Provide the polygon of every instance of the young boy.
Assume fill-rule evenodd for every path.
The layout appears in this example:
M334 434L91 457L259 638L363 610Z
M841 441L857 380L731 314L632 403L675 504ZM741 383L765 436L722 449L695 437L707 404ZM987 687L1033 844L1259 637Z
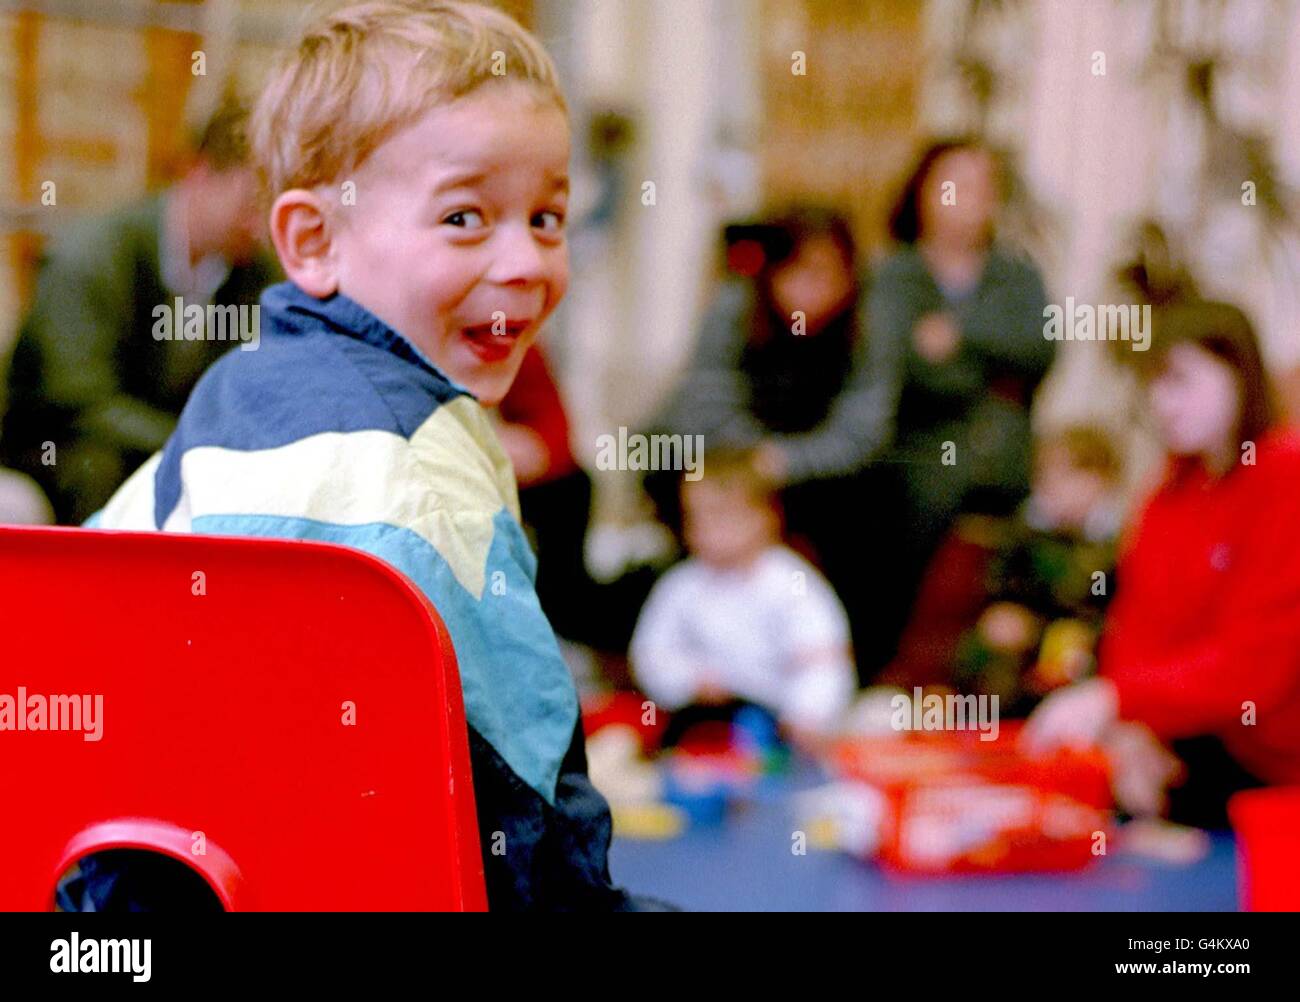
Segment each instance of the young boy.
M831 588L812 565L780 542L780 523L770 488L755 471L749 453L712 451L705 457L703 478L682 485L684 536L691 557L669 570L654 587L639 620L631 644L632 669L639 687L663 709L707 716L711 707L726 707L736 700L764 706L795 734L811 736L832 730L851 699L856 681L846 613Z
M553 64L538 42L505 14L473 3L378 0L341 9L312 26L268 84L252 121L252 147L272 197L270 235L289 280L263 294L259 349L229 353L200 381L167 445L119 491L98 518L98 526L323 540L363 548L396 566L427 594L451 632L461 672L490 907L494 909L622 909L632 904L610 881L606 857L611 831L607 804L588 782L576 692L534 591L535 560L520 529L514 478L485 411L504 397L539 330L566 290L568 270L564 230L570 134Z

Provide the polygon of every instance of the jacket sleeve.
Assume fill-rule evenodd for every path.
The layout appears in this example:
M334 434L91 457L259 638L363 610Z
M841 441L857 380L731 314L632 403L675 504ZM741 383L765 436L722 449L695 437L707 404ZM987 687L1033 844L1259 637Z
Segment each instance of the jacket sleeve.
M664 709L675 710L689 703L695 696L698 684L698 667L684 648L686 634L681 623L688 599L683 589L682 567L668 572L653 588L638 619L630 645L630 658L635 680L642 691Z
M792 673L787 685L782 707L782 716L786 721L814 733L832 728L848 708L856 688L857 676L851 656L850 631L846 612L831 588L814 568L806 569L806 588L802 593L795 595L786 607L787 623L786 632Z
M1294 690L1300 679L1300 535L1295 532L1295 504L1273 504L1253 530L1250 546L1239 556L1214 621L1199 637L1167 649L1156 649L1144 638L1143 617L1147 603L1177 601L1176 596L1139 594L1121 585L1112 603L1101 653L1101 672L1117 686L1121 717L1142 721L1166 739L1220 732L1240 723L1248 703L1262 716ZM1128 559L1134 564L1154 558L1146 552L1140 529ZM1118 570L1122 583L1125 564Z

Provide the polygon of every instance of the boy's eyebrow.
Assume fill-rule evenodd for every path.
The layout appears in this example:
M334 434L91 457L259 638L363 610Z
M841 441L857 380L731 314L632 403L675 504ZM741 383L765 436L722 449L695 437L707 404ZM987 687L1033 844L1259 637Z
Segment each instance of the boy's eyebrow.
M465 170L450 173L439 179L434 188L433 193L437 194L449 190L465 187L473 187L479 185L487 179L489 172L480 170ZM569 194L570 186L568 173L560 175L553 175L551 189L565 194Z
M447 174L440 178L434 188L435 193L462 187L473 187L483 182L487 176L487 171L467 171L463 170Z

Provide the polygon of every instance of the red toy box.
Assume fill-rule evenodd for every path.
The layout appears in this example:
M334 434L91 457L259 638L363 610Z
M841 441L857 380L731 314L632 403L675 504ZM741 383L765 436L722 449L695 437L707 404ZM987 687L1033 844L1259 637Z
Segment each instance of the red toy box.
M831 748L831 767L842 777L867 783L883 793L887 804L878 851L879 860L892 869L915 873L978 873L1081 869L1101 852L1111 834L1109 774L1101 752L1060 751L1044 757L1029 757L1016 746L1017 726L1004 724L996 741L981 741L977 733L915 732L897 736L844 739Z

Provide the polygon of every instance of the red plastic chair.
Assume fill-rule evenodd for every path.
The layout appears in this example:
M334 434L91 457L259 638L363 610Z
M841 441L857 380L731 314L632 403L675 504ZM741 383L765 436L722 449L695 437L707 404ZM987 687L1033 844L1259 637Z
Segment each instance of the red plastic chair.
M1229 818L1237 836L1238 879L1243 909L1261 912L1300 911L1300 871L1295 863L1300 850L1300 786L1283 786L1242 791L1231 797L1228 803Z
M228 910L484 910L486 897L460 684L448 631L424 596L392 567L360 551L319 543L68 529L0 529L0 696L101 695L103 699L101 740L87 742L85 731L0 731L0 910L49 910L58 876L86 853L112 848L145 848L183 861L198 870Z

